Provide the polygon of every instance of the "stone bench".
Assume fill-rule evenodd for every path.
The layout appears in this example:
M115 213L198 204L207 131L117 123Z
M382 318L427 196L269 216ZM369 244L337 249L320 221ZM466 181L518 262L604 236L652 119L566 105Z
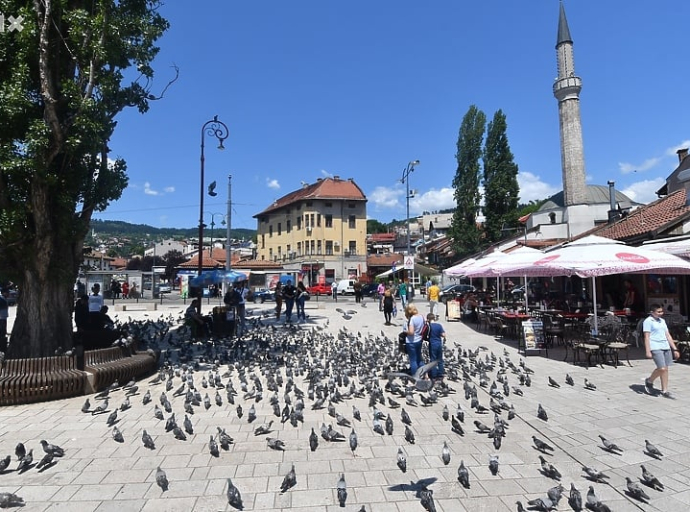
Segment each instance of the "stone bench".
M85 370L87 377L86 392L91 393L101 391L117 380L122 385L130 380L151 374L157 367L157 360L155 355L145 352L134 352L127 348L119 347L112 347L100 349L84 351Z
M56 356L39 358L9 359L5 360L0 371L0 405L8 405L30 403L78 396L83 394L86 382L86 374L77 369L77 357L73 356Z

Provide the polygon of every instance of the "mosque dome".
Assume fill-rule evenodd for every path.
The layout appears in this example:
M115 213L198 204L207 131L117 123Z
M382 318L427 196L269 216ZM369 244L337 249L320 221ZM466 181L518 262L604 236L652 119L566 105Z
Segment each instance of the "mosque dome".
M602 185L586 185L587 195L587 205L604 204L609 204L609 187ZM539 209L539 211L547 211L564 207L564 192L560 191L549 198ZM620 191L615 190L615 202L622 208L627 208L638 204Z

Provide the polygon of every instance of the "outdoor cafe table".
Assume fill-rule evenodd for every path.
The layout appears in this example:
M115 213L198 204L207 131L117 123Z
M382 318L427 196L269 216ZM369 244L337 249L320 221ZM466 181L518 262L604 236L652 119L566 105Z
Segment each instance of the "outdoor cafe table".
M519 313L507 311L502 311L496 313L500 318L504 320L508 329L508 333L512 338L517 339L519 338L521 331L521 322L532 319L531 315L523 313Z

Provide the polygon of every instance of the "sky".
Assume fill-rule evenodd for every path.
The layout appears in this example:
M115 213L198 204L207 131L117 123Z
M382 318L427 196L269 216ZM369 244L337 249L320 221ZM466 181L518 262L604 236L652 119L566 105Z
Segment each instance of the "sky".
M216 115L230 130L222 152L213 136L205 135L205 185L216 180L218 196L204 198L204 223L219 226L226 212L228 176L232 175L232 228L257 229L255 216L278 198L322 177L352 178L367 196L367 216L385 223L406 218L406 190L400 179L409 161L421 161L408 178L414 196L410 201L410 216L455 207L452 184L457 165L455 156L459 127L468 108L474 103L490 120L499 108L506 115L508 140L519 170L520 202L544 199L562 189L558 111L552 88L557 73L555 48L559 7L558 0L427 0L293 0L169 0L160 11L172 26L159 42L161 50L154 63L156 78L152 93L160 92L179 67L179 78L144 116L132 108L119 115L110 155L127 160L129 185L120 199L93 217L176 229L199 226L201 128ZM566 0L564 4L574 45L576 73L584 83L580 97L587 183L605 185L608 180L638 203L656 200L655 192L677 165L676 149L690 146L687 111L690 71L685 21L690 18L690 3L685 0Z

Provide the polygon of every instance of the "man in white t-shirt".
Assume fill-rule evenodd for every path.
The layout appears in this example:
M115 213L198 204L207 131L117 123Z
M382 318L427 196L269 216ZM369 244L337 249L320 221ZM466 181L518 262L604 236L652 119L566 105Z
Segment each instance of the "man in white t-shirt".
M645 388L649 394L654 394L654 381L659 377L661 384L661 397L674 398L672 394L668 391L668 369L674 359L679 358L679 353L674 341L662 316L664 312L663 307L658 304L652 304L650 310L650 316L643 321L643 329L646 357L654 360L656 367L650 376L645 381Z
M103 329L103 319L101 313L101 309L103 306L103 297L100 293L100 284L96 283L92 286L92 293L88 297L89 321L91 329Z

